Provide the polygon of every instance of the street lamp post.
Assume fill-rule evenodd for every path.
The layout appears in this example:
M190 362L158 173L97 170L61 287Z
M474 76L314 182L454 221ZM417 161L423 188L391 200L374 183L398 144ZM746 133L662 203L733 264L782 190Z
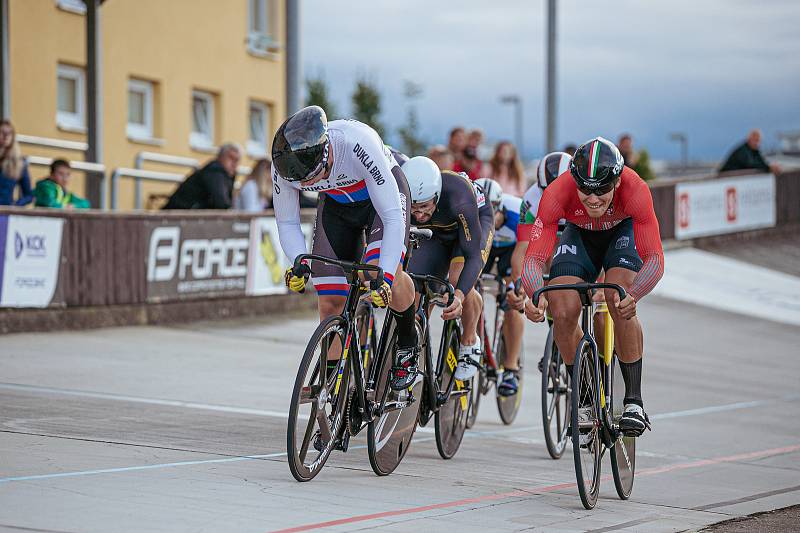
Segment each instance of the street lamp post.
M556 150L556 43L556 0L548 0L547 5L547 34L546 89L546 141L547 153Z
M680 132L670 133L670 140L681 144L681 158L683 170L684 169L688 168L688 136L684 133Z
M501 103L506 104L511 104L515 106L515 116L514 120L515 126L515 142L518 154L523 153L523 142L522 119L523 115L522 108L522 101L519 95L513 94L515 95L505 95L500 98Z

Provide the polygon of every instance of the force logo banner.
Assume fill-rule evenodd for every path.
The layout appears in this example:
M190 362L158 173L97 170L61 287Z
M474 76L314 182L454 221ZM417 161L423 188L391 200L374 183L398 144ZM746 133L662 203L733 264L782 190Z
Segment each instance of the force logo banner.
M250 237L250 245L247 276L246 294L255 296L273 294L281 294L287 292L284 282L284 273L291 265L289 260L283 252L280 243L276 220L272 217L261 217L252 219ZM301 228L307 240L307 249L310 249L309 239L311 232L311 225L302 223Z
M46 307L51 304L56 290L61 256L61 244L64 220L57 218L19 216L12 215L0 218L0 249L3 253L3 260L0 264L0 305L8 307Z
M147 301L158 301L179 298L205 297L213 295L233 295L245 293L250 227L249 222L224 220L213 221L181 220L174 223L150 224L147 247Z

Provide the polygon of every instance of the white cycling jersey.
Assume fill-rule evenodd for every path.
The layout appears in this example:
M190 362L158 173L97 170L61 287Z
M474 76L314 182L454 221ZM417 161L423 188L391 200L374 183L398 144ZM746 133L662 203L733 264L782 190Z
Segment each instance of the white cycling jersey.
M347 204L369 200L383 223L384 231L379 266L392 277L400 261L405 239L405 223L403 206L407 200L399 191L391 170L397 163L376 132L366 124L353 120L335 120L328 123L328 131L333 159L333 164L329 177L309 186L302 186L300 182L289 182L279 175L274 164L272 169L273 189L273 200L280 242L284 252L292 263L297 256L308 252L300 224L299 190L323 192L336 202Z
M523 196L520 208L520 224L531 224L535 222L539 203L541 199L543 191L538 184L534 184L527 190Z
M521 202L520 198L510 194L503 193L501 198L500 207L504 213L504 220L503 224L500 228L495 230L493 241L493 247L506 247L516 244L517 238L517 228L520 221L520 212Z

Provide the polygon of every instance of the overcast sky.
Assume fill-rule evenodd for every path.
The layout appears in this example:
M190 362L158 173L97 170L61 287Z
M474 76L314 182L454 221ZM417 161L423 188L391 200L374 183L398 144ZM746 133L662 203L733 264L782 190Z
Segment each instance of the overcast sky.
M558 0L558 146L602 135L615 140L622 131L632 133L637 147L647 147L656 159L679 159L679 147L667 139L672 131L688 133L691 159L718 160L754 126L764 129L764 149L776 145L778 131L800 130L800 0L674 0L666 2L635 0L602 1ZM306 76L323 72L340 114L350 114L350 97L357 76L366 74L376 82L383 96L383 121L389 128L388 142L397 142L393 133L406 117L407 104L402 95L404 79L421 84L425 92L416 102L421 122L421 136L429 143L443 143L451 125L484 128L490 140L514 137L512 108L498 102L501 94L514 93L523 96L525 153L534 158L544 151L545 0L431 2L420 0L345 2L302 0L302 60Z

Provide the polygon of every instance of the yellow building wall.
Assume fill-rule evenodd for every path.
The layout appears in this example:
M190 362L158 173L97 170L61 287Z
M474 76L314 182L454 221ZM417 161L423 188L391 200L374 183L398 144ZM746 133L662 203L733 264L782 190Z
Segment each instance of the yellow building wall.
M200 89L217 95L215 109L215 144L237 142L245 146L249 135L249 100L257 100L271 105L269 132L274 132L285 114L285 71L283 51L267 58L254 55L247 51L248 0L109 0L101 8L102 35L103 157L109 172L118 167L133 167L137 153L147 151L193 157L203 162L215 154L190 148L192 89ZM18 133L71 140L86 141L86 134L60 130L56 124L57 64L62 63L85 67L85 16L58 8L55 0L9 0L12 120ZM130 77L155 82L154 115L154 135L159 144L137 142L127 137L128 83ZM274 0L272 25L277 42L284 43L284 2ZM23 145L24 154L55 156L81 160L84 154ZM133 180L122 178L118 195L120 210L133 208ZM143 198L147 199L150 194L170 194L174 184L145 184ZM71 188L81 195L85 190L84 177L75 171ZM186 174L189 170L146 163L145 168ZM32 176L39 177L46 173L45 169L32 168ZM253 163L246 157L241 163L248 165Z

